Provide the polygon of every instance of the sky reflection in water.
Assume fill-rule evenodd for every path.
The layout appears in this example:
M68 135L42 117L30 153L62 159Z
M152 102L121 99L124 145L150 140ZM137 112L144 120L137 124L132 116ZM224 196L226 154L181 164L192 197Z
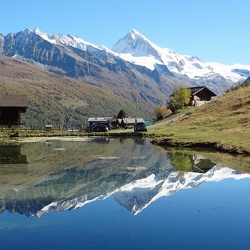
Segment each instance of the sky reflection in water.
M1 249L249 249L250 237L250 220L248 214L250 210L250 180L248 175L239 175L234 169L230 173L230 178L215 182L206 180L215 178L216 169L211 175L208 168L212 162L201 157L195 158L196 164L203 173L199 173L196 167L192 169L193 174L179 172L173 167L174 157L158 150L147 141L134 141L130 139L122 142L117 140L105 141L74 142L48 141L37 143L23 143L19 149L14 149L14 156L22 155L22 159L26 159L27 163L16 162L10 165L10 150L2 150L0 172L1 187L0 198L2 213L0 217L0 235ZM174 153L187 169L190 161L194 164L193 157ZM201 159L206 160L204 170L200 168ZM167 193L171 186L172 194ZM239 181L231 177L236 175ZM38 213L39 217L31 216ZM56 212L52 210L65 210Z

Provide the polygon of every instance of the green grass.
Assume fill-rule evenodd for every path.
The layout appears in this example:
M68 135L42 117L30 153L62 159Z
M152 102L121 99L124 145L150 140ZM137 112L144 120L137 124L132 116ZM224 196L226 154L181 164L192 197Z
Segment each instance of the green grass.
M241 88L218 97L210 103L200 107L196 107L192 109L183 117L176 121L164 126L149 130L149 133L164 137L170 138L178 142L187 143L217 143L223 145L228 148L236 147L244 150L250 152L250 93L250 87Z

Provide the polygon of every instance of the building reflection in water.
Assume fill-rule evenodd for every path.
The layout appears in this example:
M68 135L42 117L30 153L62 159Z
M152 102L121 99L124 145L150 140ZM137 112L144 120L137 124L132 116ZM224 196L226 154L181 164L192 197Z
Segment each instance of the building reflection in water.
M27 159L25 154L24 156L21 152L21 145L0 145L0 164L27 164Z

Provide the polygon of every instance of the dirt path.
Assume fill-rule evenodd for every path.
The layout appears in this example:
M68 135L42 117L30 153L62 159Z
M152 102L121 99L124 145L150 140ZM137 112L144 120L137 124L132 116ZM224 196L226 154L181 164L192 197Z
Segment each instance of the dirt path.
M153 125L148 126L148 128L154 128L166 125L179 119L185 115L186 113L179 115L167 120L153 124Z

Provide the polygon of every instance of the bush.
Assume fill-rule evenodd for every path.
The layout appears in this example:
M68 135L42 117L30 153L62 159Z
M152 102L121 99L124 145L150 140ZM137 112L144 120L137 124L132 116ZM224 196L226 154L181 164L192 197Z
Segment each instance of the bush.
M157 106L154 113L155 113L155 114L157 121L159 120L163 120L165 118L169 115L171 114L171 110L170 110L164 105L160 105L162 106Z

